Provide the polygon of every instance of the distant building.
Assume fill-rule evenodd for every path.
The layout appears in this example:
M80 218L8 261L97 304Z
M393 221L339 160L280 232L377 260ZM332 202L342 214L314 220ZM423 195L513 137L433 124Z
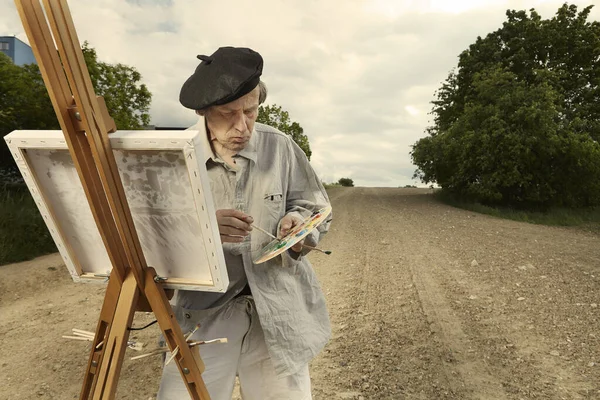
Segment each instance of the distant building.
M21 66L25 64L37 64L36 60L32 51L31 47L14 36L0 36L0 51L1 51L13 60L14 64Z

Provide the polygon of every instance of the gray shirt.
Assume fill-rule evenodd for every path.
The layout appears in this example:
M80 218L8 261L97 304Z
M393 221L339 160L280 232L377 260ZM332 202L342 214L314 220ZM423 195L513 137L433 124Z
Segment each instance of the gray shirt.
M207 315L232 299L243 289L247 282L251 289L267 345L277 373L281 375L294 374L323 348L330 336L330 325L324 297L313 269L306 256L309 250L304 250L299 256L287 251L264 263L256 264L252 261L271 240L269 236L254 229L244 242L236 244L224 242L223 246L230 282L227 292L223 294L202 292L178 291L176 299L176 316L184 315L190 310L207 310ZM230 208L241 210L254 218L254 224L276 235L278 230L279 221L287 214L294 214L303 219L329 204L328 196L320 180L310 165L304 153L290 137L269 126L257 123L247 147L235 157L237 169L230 167L213 153L206 132L204 118L200 118L197 124L189 129L200 131L213 198L217 209ZM320 237L328 231L332 216L305 238L305 244L316 246Z
M245 193L248 188L246 187L248 167L248 159L242 156L236 156L236 166L232 167L211 151L207 155L206 166L210 182L213 199L216 210L223 209L237 209L245 212L246 197ZM242 252L249 249L250 243L248 239L242 243L223 243L224 254L229 280L229 285L226 293L203 293L199 296L197 292L185 291L178 291L177 304L187 309L203 310L222 306L238 294L248 283L243 263ZM209 146L207 141L204 146Z

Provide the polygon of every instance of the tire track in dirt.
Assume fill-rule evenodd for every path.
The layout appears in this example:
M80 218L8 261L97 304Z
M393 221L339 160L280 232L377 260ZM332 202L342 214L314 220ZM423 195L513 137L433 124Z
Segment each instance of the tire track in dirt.
M457 374L447 373L449 365L448 353L437 336L431 333L430 324L424 315L418 292L411 279L411 270L407 266L407 253L396 240L398 236L393 232L394 215L375 213L373 206L376 200L368 189L357 188L348 191L351 195L332 196L335 226L329 236L335 238L332 259L314 259L320 279L327 291L334 330L333 339L324 355L313 363L313 376L319 376L319 381L327 381L329 388L338 386L338 390L334 392L322 389L315 378L316 399L355 398L382 399L445 399L468 398L468 393ZM333 372L322 375L333 363Z
M428 257L422 257L418 264L426 268L417 268L411 262L411 268L413 279L421 300L423 311L429 322L433 333L435 333L440 337L442 346L444 346L454 367L453 371L447 370L449 380L457 371L460 376L460 382L473 399L496 399L501 400L507 398L501 383L493 374L482 360L484 358L475 353L475 347L463 330L459 319L455 317L446 297L442 293L441 287L427 268L432 260Z
M456 392L462 390L474 399L493 399L502 400L507 398L501 383L493 375L479 356L475 354L474 346L463 330L461 320L456 317L434 271L439 264L448 260L436 249L430 247L414 229L415 225L407 220L406 216L410 209L399 207L389 201L389 197L378 194L379 190L371 189L368 194L372 197L371 208L379 211L375 221L381 228L380 235L394 241L393 246L408 257L403 264L409 269L423 313L430 326L431 332L439 338L439 344L446 356L445 360L448 367L444 370L447 380ZM406 230L403 235L397 235L402 226ZM416 253L410 249L420 249Z

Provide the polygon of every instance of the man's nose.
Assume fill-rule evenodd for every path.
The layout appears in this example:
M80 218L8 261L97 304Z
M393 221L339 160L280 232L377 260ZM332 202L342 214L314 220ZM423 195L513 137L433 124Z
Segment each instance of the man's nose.
M236 119L234 125L235 129L239 131L240 132L246 132L248 129L248 120L246 114L242 112L239 114L237 114Z

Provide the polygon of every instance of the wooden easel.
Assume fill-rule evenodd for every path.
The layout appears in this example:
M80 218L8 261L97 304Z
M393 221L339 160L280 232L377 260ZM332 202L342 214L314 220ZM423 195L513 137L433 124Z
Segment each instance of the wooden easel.
M163 288L153 268L147 266L134 225L107 134L117 129L108 113L103 99L95 95L66 0L43 0L47 20L39 0L14 0L43 77L96 223L112 264L112 269L97 327L80 396L81 400L114 399L129 335L129 330L136 308L152 309L170 349L179 348L175 360L192 399L208 400L209 396L201 375L205 367L197 351L190 349L175 318Z

